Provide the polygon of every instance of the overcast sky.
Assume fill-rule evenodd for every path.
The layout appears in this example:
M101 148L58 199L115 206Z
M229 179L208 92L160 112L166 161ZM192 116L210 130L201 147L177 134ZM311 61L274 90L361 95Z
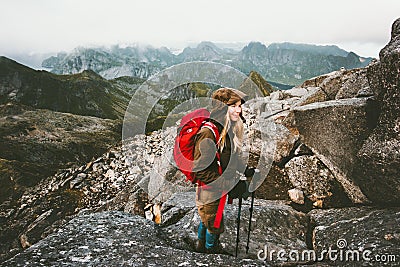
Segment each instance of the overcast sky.
M378 57L379 50L385 46L390 39L390 33L392 22L400 16L400 0L333 0L329 1L319 0L246 0L240 1L226 0L56 0L0 0L0 55L21 53L69 51L78 46L90 46L138 43L150 44L156 47L180 48L189 43L204 41L221 42L242 42L259 41L266 44L274 42L288 42L318 44L334 44L348 51L353 51L362 56Z

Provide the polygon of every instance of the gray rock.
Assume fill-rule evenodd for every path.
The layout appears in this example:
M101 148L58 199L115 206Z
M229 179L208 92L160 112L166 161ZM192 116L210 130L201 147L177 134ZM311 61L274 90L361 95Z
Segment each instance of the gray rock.
M129 193L125 194L123 194L123 196L127 196L129 198L125 201L117 201L117 203L122 203L124 212L141 215L142 216L144 216L144 208L147 204L149 202L148 198L148 194L142 188L138 186L135 186Z
M308 146L329 169L344 189L349 198L355 203L368 203L367 199L353 179L353 173L355 168L356 156L359 149L364 141L371 131L369 120L371 116L370 111L371 102L367 99L361 98L353 98L351 99L335 100L311 104L294 108L295 124L301 136L301 141Z
M328 100L339 99L351 98L356 96L360 97L359 91L363 88L368 88L369 86L367 75L367 68L357 69L353 69L347 70L342 67L339 71L335 71L331 73L325 74L308 81L304 82L300 87L306 88L310 87L321 88L313 94L303 96L300 102L305 102L305 104L319 101L320 102Z
M50 224L53 220L49 218L51 215L56 216L53 209L44 212L30 224L28 226L24 232L20 237L20 242L22 247L25 248L29 247L33 243L37 241L37 236L36 238L37 232L41 231Z
M299 86L303 88L312 87L320 87L322 83L326 78L334 73L335 72L330 72L332 73L328 73L311 78L303 82L303 83Z
M366 74L367 70L368 69L365 68L361 69L355 69L350 71L352 72L346 72L346 75L343 75L342 79L342 83L340 88L338 92L335 97L335 99L341 99L350 98L354 97L359 96L359 92L361 89L368 90L365 88L369 88L368 80Z
M286 164L285 169L291 182L294 187L303 191L308 199L312 202L314 206L319 208L326 207L342 206L351 203L344 192L343 189L337 181L329 169L315 156L300 156L292 159Z
M283 95L282 91L278 90L279 91L275 91L270 94L270 100L274 101L275 100L282 100L284 99L284 95Z
M374 96L378 101L383 99L384 84L383 86L384 80L381 65L379 60L378 59L374 59L366 68L367 68L367 73L368 82L370 89L374 94Z
M318 102L323 102L327 100L328 100L327 97L326 93L319 87L308 87L307 89L308 93L302 96L294 106L302 106L313 103Z
M362 186L365 193L370 199L376 202L384 204L388 203L391 204L399 205L400 201L400 177L399 173L400 167L400 122L399 118L400 110L400 64L399 60L400 52L400 37L398 34L398 30L400 23L400 19L397 19L392 26L392 38L388 45L383 48L380 52L380 62L375 64L374 67L369 69L369 78L374 82L372 85L375 90L378 90L378 99L380 106L381 113L380 113L377 126L359 150L358 154L360 161L359 172L357 176L358 183Z
M342 78L344 71L340 70L341 71L335 71L331 73L322 81L320 85L319 85L325 93L327 95L327 99L331 100L334 99L339 90L340 90L342 82Z
M139 136L131 141L136 145L136 151L128 151L119 146L111 148L101 157L79 167L62 170L55 175L47 178L40 183L26 191L14 205L16 205L15 211L4 219L1 232L4 242L0 247L0 258L10 257L21 249L23 243L25 248L37 242L55 229L69 216L83 210L89 211L110 210L123 210L136 214L144 215L143 209L149 202L148 195L135 184L145 176L136 173L135 179L130 178L129 168L126 164L126 156L142 152L145 144L142 140L143 136ZM138 161L138 167L133 171L139 172L142 161ZM43 213L48 210L52 210L51 214ZM0 208L6 207L4 202Z
M369 97L374 96L374 93L369 86L368 86L361 88L357 93L356 97Z
M275 164L274 163L271 167L267 176L260 186L259 186L255 192L256 197L263 199L274 200L289 200L287 191L293 187L289 179L285 170Z
M292 189L287 191L292 202L299 204L304 204L304 194L302 190L295 188Z
M83 173L79 173L76 178L70 181L70 188L74 188L75 187L83 181L83 178L84 180L87 176L87 174Z
M167 242L162 239L166 235L150 221L138 216L134 216L120 212L105 212L78 216L69 222L57 231L18 255L3 263L2 266L108 266L196 266L266 266L260 260L236 259L230 256L202 254L177 249L169 246Z
M181 219L184 215L195 207L195 192L190 192L175 193L172 197L162 204L161 210L162 216L162 225L166 226L175 223Z
M280 110L284 108L285 102L283 99L272 99L268 101L265 101L264 106L261 110L261 112L266 112L265 116L271 115L269 114ZM277 91L273 93L276 94L280 94L278 93L282 91Z
M363 252L366 252L365 256L372 259L378 255L384 255L388 260L390 255L394 255L395 261L383 263L379 263L385 265L396 266L400 259L400 231L398 226L400 225L400 208L393 208L379 209L371 207L354 207L350 208L321 210L313 210L310 214L311 223L314 227L313 234L313 247L320 257L323 249L328 250L338 250L336 261L329 260L329 257L325 254L324 262L336 264L340 262L340 266L374 266L378 263L373 261L368 261L362 258ZM359 255L360 260L351 260L352 259L349 255L346 262L346 251L350 251L347 255L354 252L354 256ZM340 250L343 250L343 260L340 260ZM368 251L371 251L370 255Z
M305 145L304 144L300 144L296 149L294 152L294 156L309 155L313 155L312 151Z
M301 97L307 94L308 92L306 88L298 87L292 87L294 88L282 91L284 97L292 98L293 97Z
M294 134L285 127L280 124L277 124L275 133L276 145L274 157L274 161L278 164L285 160L289 156L293 149L297 140L299 139L299 136Z

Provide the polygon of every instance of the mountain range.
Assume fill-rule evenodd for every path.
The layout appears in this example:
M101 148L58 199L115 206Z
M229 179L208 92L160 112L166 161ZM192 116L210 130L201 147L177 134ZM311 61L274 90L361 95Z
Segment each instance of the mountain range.
M170 66L184 62L199 61L210 61L228 65L233 67L248 75L251 71L255 71L262 75L269 83L281 89L287 89L299 84L306 80L316 76L343 68L350 69L364 67L373 59L359 56L353 52L348 52L334 45L324 46L305 44L283 43L273 43L267 46L259 42L251 42L239 50L218 46L211 42L202 42L194 47L187 47L177 54L172 53L167 47L157 48L149 46L133 46L123 47L116 45L109 48L89 48L79 47L68 53L59 53L44 60L41 66L57 74L70 74L79 73L85 70L92 70L108 80L123 76L131 76L145 79L158 72Z

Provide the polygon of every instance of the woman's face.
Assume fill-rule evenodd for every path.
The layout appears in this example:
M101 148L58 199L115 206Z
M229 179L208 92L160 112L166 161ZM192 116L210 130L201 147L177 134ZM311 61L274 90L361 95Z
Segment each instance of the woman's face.
M240 100L233 104L228 107L228 111L230 120L234 122L238 121L240 118L240 114L242 110L241 106L241 102Z

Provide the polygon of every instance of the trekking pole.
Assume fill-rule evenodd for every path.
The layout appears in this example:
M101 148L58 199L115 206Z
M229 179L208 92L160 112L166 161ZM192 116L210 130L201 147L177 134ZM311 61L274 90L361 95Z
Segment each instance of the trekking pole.
M248 253L249 247L250 234L251 228L252 219L253 209L255 193L255 191L252 192L251 201L251 205L249 211L250 209L249 224L248 233L246 249L246 254Z
M238 210L237 225L237 231L236 242L236 246L235 257L237 257L238 251L239 239L240 223L241 209L242 203L242 199L243 198L239 197L239 206Z

